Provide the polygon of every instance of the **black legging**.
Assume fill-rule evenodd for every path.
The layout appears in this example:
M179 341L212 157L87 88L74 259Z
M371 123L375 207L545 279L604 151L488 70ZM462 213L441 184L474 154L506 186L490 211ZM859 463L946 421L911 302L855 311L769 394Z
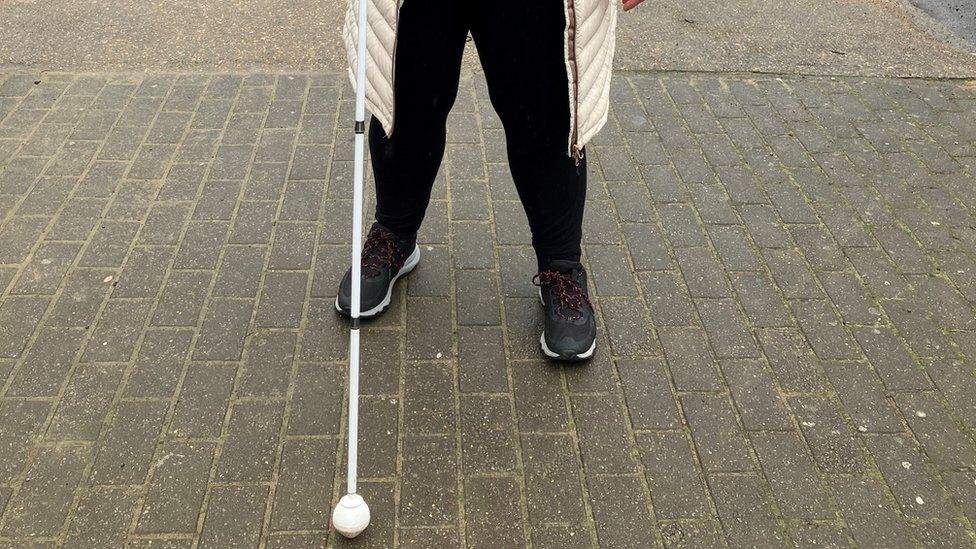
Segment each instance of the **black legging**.
M554 259L579 260L586 181L585 155L579 165L568 155L570 119L567 71L564 56L564 0L404 0L401 7L395 59L395 123L390 139L375 118L370 123L369 140L376 185L376 220L407 240L415 239L429 202L431 190L445 150L446 121L457 94L463 52L468 32L473 36L486 78L491 101L506 131L509 165L529 223L541 271Z

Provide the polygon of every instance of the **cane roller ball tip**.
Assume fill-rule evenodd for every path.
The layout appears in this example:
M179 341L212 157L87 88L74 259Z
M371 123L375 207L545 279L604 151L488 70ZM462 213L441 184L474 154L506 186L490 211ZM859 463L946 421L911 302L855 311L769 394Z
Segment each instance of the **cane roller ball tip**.
M370 512L368 506L362 497L357 494L347 494L340 499L332 514L332 519L333 527L342 535L347 538L353 538L359 535L369 525L370 519Z

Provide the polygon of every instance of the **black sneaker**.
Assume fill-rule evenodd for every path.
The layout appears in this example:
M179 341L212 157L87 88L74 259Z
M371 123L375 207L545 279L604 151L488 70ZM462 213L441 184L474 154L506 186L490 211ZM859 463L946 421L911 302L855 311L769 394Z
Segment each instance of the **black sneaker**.
M409 273L419 263L420 251L416 244L411 245L403 241L386 228L378 223L374 222L363 246L361 268L361 290L360 317L365 319L377 316L385 311L389 305L394 285L399 278ZM335 304L336 311L345 316L351 316L351 268L345 274L340 284Z
M541 349L546 356L554 360L568 362L587 360L593 356L596 346L596 326L593 308L589 300L585 270L578 262L557 260L552 262L549 270L538 273L533 279L533 283L539 287L540 295L545 311L544 331L540 338Z

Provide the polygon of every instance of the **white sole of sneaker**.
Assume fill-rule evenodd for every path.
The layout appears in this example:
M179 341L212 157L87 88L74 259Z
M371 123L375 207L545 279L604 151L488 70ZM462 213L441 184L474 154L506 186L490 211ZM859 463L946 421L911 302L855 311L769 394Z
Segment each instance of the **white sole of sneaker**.
M543 353L548 357L555 360L570 362L586 360L592 357L596 348L596 341L595 339L588 350L579 354L569 356L561 355L550 350L546 343L545 333L544 330L540 337L540 346ZM541 304L545 306L540 287L538 294Z
M596 341L593 342L587 351L574 355L561 355L550 350L546 343L544 331L540 337L540 343L541 349L546 356L555 360L572 362L586 360L593 356L596 348Z
M411 272L419 262L420 258L420 252L419 245L415 245L415 249L406 260L391 282L384 298L378 305L368 310L360 312L360 319L368 319L377 316L387 309L391 301L392 293L397 281L402 277ZM341 313L345 314L341 308L337 297L334 305L336 310Z

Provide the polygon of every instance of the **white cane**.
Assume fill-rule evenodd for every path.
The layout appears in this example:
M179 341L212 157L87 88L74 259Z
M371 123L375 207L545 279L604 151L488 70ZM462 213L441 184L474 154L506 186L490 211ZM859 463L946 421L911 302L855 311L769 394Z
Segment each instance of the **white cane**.
M367 0L359 0L355 121L355 152L351 268L351 325L349 345L349 388L347 478L347 493L339 501L332 513L332 523L337 532L348 538L357 537L370 523L370 512L367 504L357 492L358 422L359 378L361 275L360 270L362 246L361 226L362 222L364 165L367 11Z

